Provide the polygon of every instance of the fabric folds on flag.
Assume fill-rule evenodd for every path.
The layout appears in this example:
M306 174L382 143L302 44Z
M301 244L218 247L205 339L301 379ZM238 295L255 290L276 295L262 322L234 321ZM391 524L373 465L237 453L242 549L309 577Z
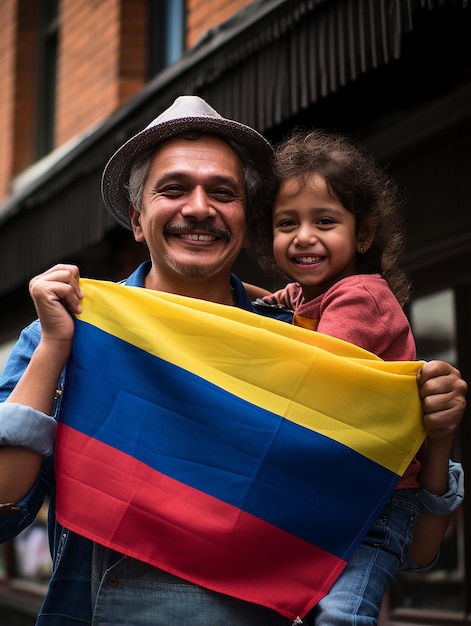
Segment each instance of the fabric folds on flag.
M424 439L421 404L415 379L420 363L406 362L387 363L372 354L343 341L232 307L139 288L82 278L83 312L77 316L73 351L67 367L67 383L59 419L56 450L57 518L64 526L92 540L212 590L271 608L289 618L303 617L327 593L382 508Z

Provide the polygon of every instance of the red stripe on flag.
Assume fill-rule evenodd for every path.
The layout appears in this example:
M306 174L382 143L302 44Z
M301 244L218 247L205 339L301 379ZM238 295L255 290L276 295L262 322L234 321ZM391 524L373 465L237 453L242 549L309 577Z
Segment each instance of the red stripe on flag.
M157 472L134 458L62 424L58 424L56 460L61 466L61 472L57 474L57 518L65 527L103 545L210 589L271 608L291 619L304 615L326 594L346 563L321 549L237 508Z

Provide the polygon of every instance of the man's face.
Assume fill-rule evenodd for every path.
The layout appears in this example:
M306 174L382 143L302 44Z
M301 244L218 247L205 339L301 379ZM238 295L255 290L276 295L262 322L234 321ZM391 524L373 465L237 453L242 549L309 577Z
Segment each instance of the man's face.
M150 252L153 274L168 287L181 278L204 278L219 275L227 277L245 239L245 207L246 203L243 168L239 157L225 141L216 137L209 136L192 140L181 138L172 139L161 146L154 155L145 184L140 214L131 206L130 215L136 240L145 242Z

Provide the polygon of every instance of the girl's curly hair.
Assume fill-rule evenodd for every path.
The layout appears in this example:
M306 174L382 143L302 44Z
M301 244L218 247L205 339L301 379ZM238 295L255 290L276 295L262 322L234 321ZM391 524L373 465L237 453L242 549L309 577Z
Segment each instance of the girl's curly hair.
M369 153L344 134L322 130L306 131L296 130L275 149L274 166L276 184L271 197L272 201L282 181L293 178L298 180L302 189L306 188L312 175L317 174L324 178L329 190L355 218L357 233L369 230L374 233L370 246L366 252L357 256L357 273L381 273L402 306L408 301L410 294L410 283L398 264L398 258L404 247L405 241L402 212L403 202L397 186ZM249 216L249 234L252 248L264 270L280 274L273 256L272 203L259 206L258 212Z

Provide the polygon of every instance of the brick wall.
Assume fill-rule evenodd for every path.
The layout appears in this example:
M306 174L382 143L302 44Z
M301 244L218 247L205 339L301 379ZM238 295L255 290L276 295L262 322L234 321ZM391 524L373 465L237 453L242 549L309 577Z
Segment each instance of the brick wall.
M147 0L60 0L59 5L59 31L54 143L56 147L102 121L143 87L146 79L147 35ZM42 4L36 0L2 0L2 17L0 24L0 204L9 195L11 179L34 162L36 151L37 115L36 79L38 52L39 11ZM187 31L186 44L189 49L210 28L226 20L249 4L252 0L187 0Z
M146 0L63 0L61 4L61 20L58 75L56 131L56 145L60 145L78 133L104 119L143 86L146 73Z
M35 109L36 91L37 87L36 80L37 61L38 3L33 0L18 0L16 47L14 75L15 94L13 112L13 123L12 128L14 145L12 157L12 173L15 175L29 165L34 157L34 148L36 129Z
M33 0L2 0L2 18L0 22L0 201L9 193L10 179L29 164L33 158L33 152L35 128L33 122L33 105L36 91L35 74L36 67L37 3Z
M240 10L250 4L252 0L188 0L187 5L187 36L186 40L188 49L194 45L206 30L225 21Z
M16 58L16 37L17 21L16 0L2 0L2 18L0 22L0 200L7 194L9 181L12 170L14 110L14 97L15 93L14 76L14 69Z

